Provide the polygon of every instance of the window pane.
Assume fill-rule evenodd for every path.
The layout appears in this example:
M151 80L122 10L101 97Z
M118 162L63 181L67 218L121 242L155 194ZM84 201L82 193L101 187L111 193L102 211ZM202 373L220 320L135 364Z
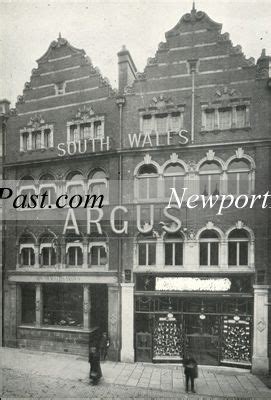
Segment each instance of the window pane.
M76 265L75 264L75 249L74 247L70 247L68 251L68 264L72 266Z
M200 265L205 266L203 265L208 265L208 243L200 243Z
M165 176L164 180L165 184L165 196L166 198L170 198L171 194L171 190L170 188L174 187L174 182L173 177L169 176L171 177Z
M214 111L210 112L205 112L206 120L206 129L209 130L213 130L214 128L215 115Z
M33 285L22 285L21 289L22 307L22 323L27 323L32 324L30 323L35 323L36 316L35 311L36 306L35 303L36 293L35 286Z
M248 194L249 192L249 173L245 172L241 172L243 173L239 173L239 194Z
M239 242L239 265L248 265L248 243L246 242Z
M220 245L216 242L212 242L214 243L210 243L211 252L210 257L211 257L210 261L210 265L218 265L218 245Z
M148 197L147 194L147 182L148 178L140 178L142 179L138 179L139 194L139 198L142 199L146 199Z
M156 198L157 196L157 178L148 178L149 182L149 198Z
M220 191L220 175L219 175L213 174L215 175L211 175L210 178L211 181L210 188L211 193L209 194L215 195L219 195Z
M151 116L143 116L143 133L150 133L152 129L152 120Z
M183 243L175 243L175 265L183 265Z
M226 129L231 127L231 110L219 110L219 127L222 129Z
M100 265L106 265L107 261L107 255L104 247L101 246L100 249Z
M91 264L94 265L98 265L98 248L97 246L93 246L91 249Z
M204 195L208 195L209 193L209 186L208 175L200 175L200 194Z
M82 325L83 313L83 293L81 285L73 285L65 284L67 285L46 284L43 288L43 312L44 318L43 323L46 325L75 326L79 327Z
M43 248L42 251L42 264L47 266L48 264L49 266L49 250L51 249L47 248Z
M35 256L34 251L31 247L30 252L30 264L32 267L35 263Z
M237 107L236 110L236 126L239 127L244 127L245 125L246 108L244 107Z
M148 265L155 265L156 263L156 244L154 243L149 243L148 245L149 249L148 260Z
M138 264L141 265L146 265L146 244L144 243L140 243L138 247L139 255Z
M171 130L175 132L178 132L181 128L181 120L180 115L171 115Z
M237 243L235 242L229 242L228 245L228 264L232 266L237 265Z
M156 120L157 132L159 133L163 133L167 132L167 115L163 116L156 116Z
M103 138L102 123L101 121L95 121L94 124L94 138Z
M83 264L83 254L82 249L78 247L77 249L76 247L77 255L77 265L79 265L79 266Z
M165 265L173 265L173 244L171 243L165 243Z
M237 185L237 173L229 173L228 176L228 193L231 194L238 194Z

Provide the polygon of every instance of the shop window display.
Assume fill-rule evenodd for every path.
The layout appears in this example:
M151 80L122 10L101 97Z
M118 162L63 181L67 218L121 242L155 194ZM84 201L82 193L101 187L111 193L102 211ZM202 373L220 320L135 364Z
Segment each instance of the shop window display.
M34 324L36 319L35 310L36 307L35 302L36 295L35 286L33 285L25 284L21 286L22 311L21 316L21 320L22 324Z
M49 284L43 286L43 308L44 316L43 321L44 325L52 325L76 327L82 327L83 321L83 291L82 286L76 285L63 285Z

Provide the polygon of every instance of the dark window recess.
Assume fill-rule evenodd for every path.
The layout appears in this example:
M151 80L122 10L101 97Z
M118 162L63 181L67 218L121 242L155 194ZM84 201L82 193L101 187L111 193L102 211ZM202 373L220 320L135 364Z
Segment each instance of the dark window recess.
M36 319L35 314L35 301L36 295L35 286L33 285L22 285L21 290L22 307L21 322L24 324L34 324Z
M81 285L73 285L67 284L65 285L49 284L43 286L43 321L44 325L53 325L77 327L82 327L83 321L83 289Z

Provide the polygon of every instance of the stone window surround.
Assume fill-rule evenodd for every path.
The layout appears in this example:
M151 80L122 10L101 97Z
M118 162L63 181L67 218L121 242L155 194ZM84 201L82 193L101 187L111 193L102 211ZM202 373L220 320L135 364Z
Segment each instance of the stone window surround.
M250 102L248 99L240 100L242 99L234 101L226 102L201 103L201 113L202 117L201 122L201 133L205 132L209 132L225 130L242 129L246 129L250 128ZM226 109L231 109L231 126L223 128L219 124L219 112ZM237 126L237 107L245 107L245 122L244 126ZM206 124L206 111L213 111L214 119L214 129L207 129Z
M215 156L215 152L208 150L205 157L194 163L193 168L183 160L179 158L176 153L172 153L169 160L168 160L161 166L148 154L145 155L142 161L137 164L134 170L134 194L135 196L134 203L160 201L168 202L169 199L164 197L165 189L165 182L164 177L166 177L166 168L171 164L178 164L183 167L185 172L184 177L184 187L188 189L186 195L187 196L194 194L200 194L200 168L205 162L212 161L216 162L221 169L220 178L220 186L219 195L227 194L229 169L230 163L235 160L239 160L243 159L247 161L249 169L249 195L253 194L255 190L255 170L256 168L255 163L252 157L246 154L242 148L238 148L235 152L235 155L231 156L225 162L220 158ZM143 199L139 198L139 184L140 178L138 178L138 173L142 165L151 165L155 167L157 171L157 175L150 176L157 179L157 199L152 199L145 198ZM234 198L240 194L233 194Z
M20 130L20 152L22 153L34 151L38 151L42 150L43 151L47 149L45 146L44 139L45 130L50 130L50 144L48 148L51 149L54 147L53 129L53 125L45 124L38 127L39 128L29 127L25 127L21 129ZM35 132L41 132L41 147L38 149L33 149L32 146L32 137ZM23 144L23 134L28 132L29 136L29 149L24 149Z
M254 270L255 266L255 257L254 253L255 249L255 239L253 231L248 227L244 225L243 221L239 221L224 233L221 229L217 227L211 222L209 222L195 234L194 233L191 239L184 230L181 232L183 235L183 266L169 266L165 265L165 252L166 234L164 233L151 241L150 239L146 239L146 243L155 242L156 244L156 265L140 266L138 262L139 257L138 248L138 243L145 243L142 239L138 240L136 236L134 239L134 246L133 267L135 272L160 271L184 271L189 270L198 271L202 271L206 270L211 271L228 270L226 271L238 270L244 272L249 270ZM243 229L247 231L248 235L248 265L241 266L239 265L234 265L230 266L228 262L228 252L229 234L236 229ZM201 266L199 257L200 247L200 236L202 232L209 229L214 230L218 233L218 239L219 247L218 252L219 262L218 266Z
M42 266L39 257L43 247L50 247L55 248L53 243L44 243L36 244L33 237L33 243L25 243L17 245L18 252L17 261L17 270L28 270L26 271L34 270L36 273L38 269L39 270L44 271L45 268L52 269L71 269L76 268L77 271L78 268L85 269L91 269L91 271L97 270L98 271L107 271L109 268L109 258L108 241L93 241L87 242L85 239L80 242L70 242L61 244L60 247L63 254L67 255L68 249L71 247L80 247L82 251L83 255L83 261L82 265L74 266L69 266L66 261L59 264L56 259L56 264L51 266ZM95 246L104 247L107 255L107 260L106 264L102 265L91 265L88 261L90 254L91 247ZM33 266L25 266L21 265L20 260L20 255L23 248L30 248L34 250L35 262Z
M179 113L180 115L180 129L182 129L184 124L184 107L185 106L181 105L180 106L172 107L167 106L165 109L159 109L155 107L151 107L148 109L139 111L140 121L140 132L152 134L158 132L157 127L157 116L167 114L167 117L166 128L165 132L159 132L159 134L167 134L167 132L172 131L171 120L171 115L175 113ZM143 121L143 117L145 116L150 116L151 122L151 127L150 132L144 132Z
M97 115L89 118L78 119L71 121L67 122L67 142L72 142L74 141L70 140L71 134L71 126L77 125L76 126L80 136L80 125L88 123L92 124L91 125L91 137L88 139L95 139L94 132L94 123L98 121L99 122L101 122L101 138L104 138L104 130L105 132L104 126L105 122L105 118L106 117ZM87 140L85 139L78 139L81 140Z
M91 324L90 316L91 306L90 296L91 288L91 284L82 284L83 288L83 301L82 308L83 320L83 324L82 328L77 327L61 326L49 325L43 324L43 288L44 284L36 283L35 286L36 297L35 298L35 307L36 313L35 324L25 325L19 325L19 327L26 327L30 329L36 327L47 330L64 331L74 331L72 332L89 331ZM18 284L17 287L21 287Z

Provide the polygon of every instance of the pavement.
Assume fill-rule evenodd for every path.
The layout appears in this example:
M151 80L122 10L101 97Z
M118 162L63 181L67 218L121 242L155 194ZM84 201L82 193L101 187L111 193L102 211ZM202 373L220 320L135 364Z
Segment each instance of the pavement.
M183 367L178 364L162 364L136 363L132 364L106 361L101 363L103 377L98 386L93 387L89 383L89 366L87 358L69 354L47 353L21 349L4 348L0 349L2 369L2 382L1 399L21 399L25 398L50 399L62 398L77 399L81 398L102 399L198 399L204 400L227 399L237 400L246 399L271 399L271 392L258 377L254 376L247 370L224 367L199 366L199 377L196 381L196 395L185 393Z

